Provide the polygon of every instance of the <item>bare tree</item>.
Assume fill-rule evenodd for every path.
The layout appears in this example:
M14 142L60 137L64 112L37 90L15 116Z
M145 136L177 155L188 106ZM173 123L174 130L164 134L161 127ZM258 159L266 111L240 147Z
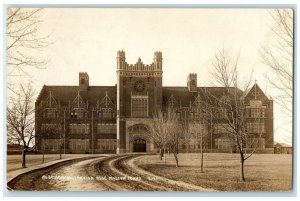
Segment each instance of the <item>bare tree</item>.
M201 97L199 91L197 95L195 98L195 100L191 106L191 112L193 113L192 118L190 118L189 128L189 132L192 133L191 139L197 140L198 144L200 140L201 167L201 173L205 172L204 171L203 167L204 161L203 162L204 154L204 142L206 142L208 133L207 134L208 126L212 124L211 113L211 108L209 102L210 100L207 98L205 93L203 93L204 95L205 96Z
M158 114L154 117L153 122L150 126L150 136L154 141L159 148L160 149L160 153L164 152L164 160L166 160L165 152L166 150L167 149L173 153L176 163L176 167L178 167L178 146L180 135L182 132L182 126L179 120L179 115L173 112L166 113L158 112ZM160 155L160 156L162 160L162 155Z
M198 119L199 120L194 120L189 126L189 131L193 133L194 134L193 138L197 140L199 140L199 136L200 138L200 145L201 163L200 168L201 173L205 172L204 171L203 165L204 165L203 159L204 157L204 143L202 142L207 141L203 138L206 138L207 133L204 132L204 127L205 127L203 118L202 120Z
M151 125L150 126L150 136L153 140L156 145L159 149L160 159L162 160L163 155L164 157L167 142L169 137L164 126L166 120L162 112L158 112L158 113L153 119L153 121Z
M179 165L178 155L179 151L178 148L179 144L179 140L184 132L183 128L183 124L180 121L180 117L179 113L173 112L169 112L166 117L166 121L165 125L167 134L168 137L169 135L167 146L169 150L173 153L177 168Z
M48 40L49 36L41 36L39 29L42 21L41 19L42 9L20 8L7 8L6 27L6 53L7 77L26 76L30 77L27 67L41 68L45 68L46 60L39 58L40 51L47 47L51 43ZM9 79L8 88L14 91L11 81Z
M44 160L45 146L47 146L47 140L55 140L56 144L58 145L57 147L59 151L59 159L62 159L62 152L64 147L65 139L65 122L66 108L60 108L58 104L57 106L56 100L54 100L51 96L51 92L50 94L47 101L43 101L39 104L36 104L35 108L36 112L35 114L36 116L36 127L37 131L36 137L41 140L38 149L40 151L42 151L43 155L43 162Z
M64 141L63 140L62 130L62 126L60 121L58 117L57 119L50 121L47 122L49 123L43 123L41 126L41 132L40 132L38 137L40 140L42 152L43 157L42 158L42 162L44 162L45 149L46 141L44 140L50 139L57 140L58 147L59 151L59 159L62 159L62 150ZM53 139L53 136L55 136L55 139ZM51 137L52 135L52 139Z
M11 98L7 108L7 130L10 136L20 143L23 147L22 156L22 167L25 168L26 166L26 156L27 152L34 149L33 145L35 138L35 130L34 107L34 95L32 87L29 82L26 86L20 85L19 89L16 93L16 96L12 97Z
M8 127L7 134L7 144L14 144L21 145L21 141L18 135L15 130L11 127L9 129Z
M270 14L275 24L272 29L275 39L272 46L268 46L266 45L262 48L261 53L262 62L267 66L268 66L271 71L267 76L268 81L270 82L273 88L277 89L278 93L273 100L283 108L283 113L289 117L292 117L292 113L293 83L293 76L292 72L293 66L293 47L294 43L293 36L293 11L290 9L275 9L270 11ZM291 121L291 118L288 119Z
M246 148L247 142L251 137L248 132L246 127L245 108L245 103L244 98L249 88L252 75L247 81L242 83L239 79L240 79L238 72L238 60L239 56L235 57L230 56L224 49L217 51L213 63L213 75L217 83L222 85L225 89L222 98L216 96L216 100L218 100L218 108L223 118L223 124L221 124L227 132L227 136L229 140L233 143L233 146L240 155L240 180L245 182L244 165L245 161L250 158L256 149L254 149L249 153L247 153Z

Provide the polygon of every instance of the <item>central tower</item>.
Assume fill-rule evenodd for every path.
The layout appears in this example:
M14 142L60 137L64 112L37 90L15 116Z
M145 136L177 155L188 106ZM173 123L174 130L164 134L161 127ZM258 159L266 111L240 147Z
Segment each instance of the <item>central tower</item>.
M158 51L154 53L153 63L145 65L139 57L135 64L127 64L124 51L118 51L117 54L117 143L117 153L132 152L132 146L133 138L138 136L141 138L139 142L145 141L146 151L150 151L153 149L153 145L146 136L147 130L147 126L156 112L162 110L162 53ZM144 128L144 130L139 132L130 130L131 126L133 128ZM143 125L141 126L135 126L137 125ZM130 132L134 133L136 134L131 134ZM139 135L139 133L144 133Z

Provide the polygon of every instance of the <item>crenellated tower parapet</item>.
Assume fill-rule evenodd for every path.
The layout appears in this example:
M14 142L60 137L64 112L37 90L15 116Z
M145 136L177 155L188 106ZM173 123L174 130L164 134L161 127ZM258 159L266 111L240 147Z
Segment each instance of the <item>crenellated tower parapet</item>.
M154 59L152 63L150 64L144 64L141 59L142 58L138 58L138 61L134 64L129 64L126 62L125 53L124 51L118 51L117 54L117 71L118 75L122 76L131 77L161 77L162 75L162 54L159 50L154 53Z

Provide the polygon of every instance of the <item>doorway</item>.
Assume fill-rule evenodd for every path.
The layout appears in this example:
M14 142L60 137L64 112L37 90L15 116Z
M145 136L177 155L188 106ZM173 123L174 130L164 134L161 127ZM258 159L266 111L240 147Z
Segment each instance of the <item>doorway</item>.
M133 152L146 152L146 140L139 138L137 140L136 138L133 142Z

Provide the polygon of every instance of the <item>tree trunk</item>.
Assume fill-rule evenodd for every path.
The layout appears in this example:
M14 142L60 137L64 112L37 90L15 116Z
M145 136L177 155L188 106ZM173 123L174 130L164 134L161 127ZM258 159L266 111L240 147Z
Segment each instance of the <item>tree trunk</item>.
M203 151L201 146L201 173L203 173L204 172L203 167Z
M163 150L164 159L164 163L166 163L166 158L165 147Z
M22 168L26 168L26 156L27 150L25 149L23 149L22 154Z
M174 156L176 163L176 167L178 167L179 166L177 153L176 154L176 149L174 152Z
M160 159L162 162L163 152L162 154L162 149L160 147L159 151Z
M242 158L241 157L240 166L240 172L241 170L240 175L240 181L245 182L244 171L244 164L245 160Z
M202 132L201 135L201 173L205 172L203 170L203 143Z
M59 159L62 159L62 146L60 146L60 151L59 149L60 153L59 152L60 155Z

